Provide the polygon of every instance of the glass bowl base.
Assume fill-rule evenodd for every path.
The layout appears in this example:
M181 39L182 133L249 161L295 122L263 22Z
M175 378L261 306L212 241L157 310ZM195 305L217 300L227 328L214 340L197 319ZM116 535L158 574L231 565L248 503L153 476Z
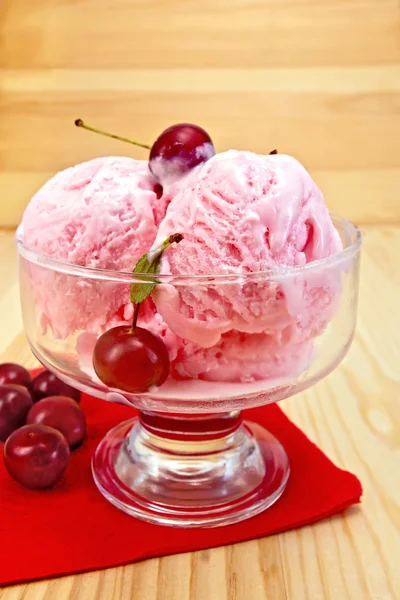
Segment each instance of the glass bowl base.
M144 419L140 416L120 424L107 433L97 448L92 461L92 471L96 485L105 498L117 507L130 515L155 524L186 528L197 527L212 527L232 524L249 518L265 510L278 500L284 491L289 475L289 463L285 450L275 437L257 424L242 421L238 412L233 418L235 422L231 428L215 427L208 433L190 430L178 433L154 428L154 420ZM232 413L227 420L232 422Z

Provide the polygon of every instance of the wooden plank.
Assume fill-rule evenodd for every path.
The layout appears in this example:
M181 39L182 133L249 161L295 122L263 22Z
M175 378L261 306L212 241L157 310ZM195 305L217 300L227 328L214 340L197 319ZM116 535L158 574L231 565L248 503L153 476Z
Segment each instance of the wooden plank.
M4 0L2 9L7 18L3 26L4 33L1 41L0 66L52 68L65 66L83 68L139 67L143 68L208 67L311 66L393 64L398 62L400 49L398 43L398 7L395 1L346 1L288 0L282 2L278 0L257 1L205 0L200 3L196 0L131 2L125 0L88 2L72 0L59 2L15 0Z

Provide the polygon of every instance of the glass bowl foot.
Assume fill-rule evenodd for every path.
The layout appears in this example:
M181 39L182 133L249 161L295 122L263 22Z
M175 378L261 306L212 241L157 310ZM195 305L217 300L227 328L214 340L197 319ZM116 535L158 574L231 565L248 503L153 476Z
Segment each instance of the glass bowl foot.
M251 517L263 511L277 501L284 491L289 475L289 465L286 452L274 436L257 424L241 421L239 413L228 413L224 415L191 417L165 416L154 413L140 413L139 417L123 422L108 432L99 445L92 460L92 469L95 482L101 493L114 505L125 512L140 519L161 525L180 527L211 527L232 524Z

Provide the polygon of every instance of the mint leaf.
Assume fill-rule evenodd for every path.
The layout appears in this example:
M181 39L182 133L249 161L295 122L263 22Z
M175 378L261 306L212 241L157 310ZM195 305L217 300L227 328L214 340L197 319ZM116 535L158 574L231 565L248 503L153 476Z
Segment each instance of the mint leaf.
M180 234L174 234L166 239L160 247L143 255L138 261L133 270L133 275L135 279L140 280L140 274L158 274L160 269L161 259L164 251L173 243L179 243L184 237ZM133 304L139 304L145 300L150 295L154 288L159 282L157 278L151 278L147 277L142 279L143 283L137 281L132 283L130 287L130 299Z

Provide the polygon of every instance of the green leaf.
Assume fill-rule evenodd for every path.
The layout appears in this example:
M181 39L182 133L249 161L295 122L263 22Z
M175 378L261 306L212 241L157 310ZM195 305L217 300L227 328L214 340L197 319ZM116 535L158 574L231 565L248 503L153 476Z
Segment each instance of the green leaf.
M173 243L179 243L184 237L180 234L173 234L163 242L163 244L158 248L143 255L138 261L133 270L133 275L136 280L140 280L140 274L158 274L160 269L161 259L163 252ZM156 278L142 277L143 283L136 281L131 284L130 289L130 299L133 304L139 304L145 300L150 295L154 288L160 281ZM149 254L151 258L149 260Z
M133 304L138 304L144 301L151 293L159 281L155 278L142 278L143 283L137 282L133 282L130 287L130 299ZM160 268L161 256L155 259L151 264L149 264L147 253L140 258L133 271L134 278L140 281L140 274L157 274Z

